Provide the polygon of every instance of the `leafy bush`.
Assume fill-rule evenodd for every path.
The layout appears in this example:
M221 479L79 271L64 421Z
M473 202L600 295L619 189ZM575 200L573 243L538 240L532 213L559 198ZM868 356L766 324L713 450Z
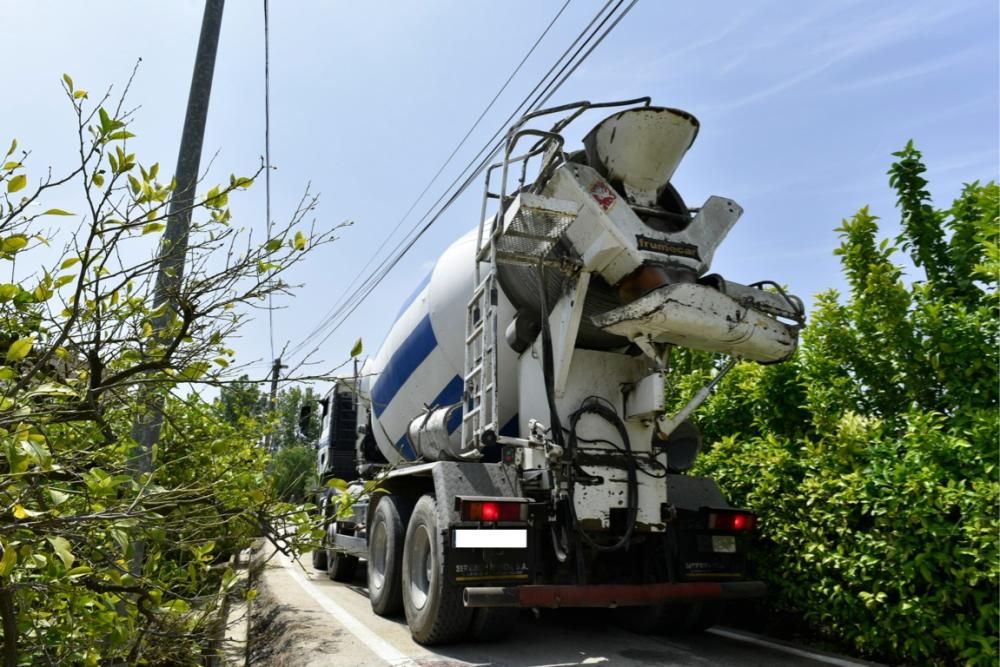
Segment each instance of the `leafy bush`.
M241 324L243 308L286 288L279 276L303 257L307 248L329 240L329 232L306 236L295 229L312 205L308 196L292 222L258 244L231 226L228 196L251 185L252 178L232 176L228 186L213 188L195 201L187 246L158 242L177 183L159 176L158 165L141 164L129 150L130 115L106 97L95 104L65 76L65 90L76 118L79 162L65 177L46 175L29 187L30 156L13 142L0 165L0 267L14 282L0 284L0 622L4 664L196 664L215 623L221 595L236 578L225 562L230 554L261 534L293 541L314 539L305 510L280 502L264 481L266 454L255 443L262 426L249 415L232 420L240 406L182 396L185 384L225 382L234 356L225 343ZM188 271L170 274L168 298L160 300L158 245L160 258L185 250ZM40 205L70 183L79 189L82 215ZM138 434L159 431L151 450L137 445ZM63 251L36 252L39 245L65 241ZM62 220L51 236L47 220ZM293 535L282 529L291 522L300 527Z
M818 630L876 657L920 663L994 664L998 655L1000 563L1000 484L997 465L998 411L998 186L970 183L949 210L934 209L926 189L920 153L909 143L889 172L903 218L899 238L878 240L878 221L865 207L841 226L842 244L837 250L851 291L844 302L833 290L819 295L798 355L777 367L740 364L700 412L699 423L712 447L699 461L698 472L716 478L734 502L751 508L760 514L760 540L751 558L757 575L770 582L774 606L797 611ZM672 377L678 395L688 394L713 368L711 359L684 354ZM891 255L906 251L925 279L908 283Z
M269 472L268 480L275 493L282 499L292 502L304 502L316 484L316 452L311 446L299 445L291 445L281 449L275 453Z

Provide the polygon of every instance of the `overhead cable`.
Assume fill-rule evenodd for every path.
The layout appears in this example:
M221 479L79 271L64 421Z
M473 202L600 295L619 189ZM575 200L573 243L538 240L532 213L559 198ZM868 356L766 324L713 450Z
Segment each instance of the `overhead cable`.
M272 233L271 202L271 177L270 144L269 61L269 0L263 0L264 24L264 75L265 93L264 98L265 132L265 208L267 239L270 240ZM275 358L273 302L273 294L269 288L267 299L269 336L271 359ZM271 275L269 271L268 280L270 289Z
M605 26L626 0L621 0L605 15L607 9L615 0L609 0L599 11L484 146L401 241L397 243L390 255L384 259L335 311L324 319L323 323L293 349L293 353L301 351L317 336L316 331L326 333L306 356L315 352L352 314L423 235L477 178L501 149L505 140L501 135L527 104L529 112L541 108L559 89L634 6L638 0L632 0L605 29Z
M307 340L321 331L328 318L335 313L342 304L349 291L377 257L424 197L485 117L514 78L518 74L525 63L534 52L568 6L572 0L565 0L562 6L533 44L468 130L428 182L423 189L365 264L346 287L339 298L323 316L319 325L306 335Z

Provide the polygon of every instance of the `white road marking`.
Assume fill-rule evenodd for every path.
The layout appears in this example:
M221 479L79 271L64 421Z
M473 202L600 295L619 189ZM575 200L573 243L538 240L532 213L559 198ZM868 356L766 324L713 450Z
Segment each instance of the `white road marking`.
M719 628L711 628L706 632L729 639L759 646L785 653L840 667L857 667L876 664L867 662L857 661L820 654L786 645L768 641L764 639L736 632L732 632Z
M342 607L334 602L319 589L290 561L284 555L279 553L277 558L280 558L285 569L302 588L308 594L328 613L332 616L347 630L378 657L391 665L398 666L413 664L414 659L404 654L370 630Z
M445 660L447 664L472 666L484 664L478 660L471 662L452 656L447 657L416 647L419 652L406 655L361 622L345 608L333 601L323 590L312 583L296 564L279 552L276 556L283 568L318 605L335 619L363 645L376 656L393 667L413 667L428 659ZM732 641L749 644L836 667L870 667L878 664L815 653L808 650L766 640L757 636L713 627L707 632ZM608 658L601 656L590 656L579 662L563 662L547 663L545 667L569 667L573 665L599 664L608 662ZM679 646L672 646L673 650L679 650L698 661L698 654Z

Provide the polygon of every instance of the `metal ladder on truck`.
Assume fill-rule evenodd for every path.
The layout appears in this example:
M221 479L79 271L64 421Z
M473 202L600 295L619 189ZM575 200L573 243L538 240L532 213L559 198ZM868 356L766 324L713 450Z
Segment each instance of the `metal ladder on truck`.
M564 138L557 133L519 129L526 117L508 133L504 159L488 168L477 235L474 274L474 289L466 313L462 438L463 457L481 458L483 449L496 443L501 428L497 385L499 296L496 270L498 262L535 266L545 259L575 216L575 212L551 204L556 201L525 190L527 164L532 157L545 154L538 182L551 170L547 168L561 152ZM527 135L540 138L528 152L515 157L510 156L519 141ZM507 184L510 165L519 163L520 171L515 194L507 194ZM499 192L492 191L491 180L496 169L501 169ZM491 200L497 201L495 214L487 216Z

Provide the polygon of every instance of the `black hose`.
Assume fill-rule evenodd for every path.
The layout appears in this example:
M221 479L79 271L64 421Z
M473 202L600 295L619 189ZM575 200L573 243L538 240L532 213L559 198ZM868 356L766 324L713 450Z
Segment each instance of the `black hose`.
M568 555L564 537L557 535L555 523L550 524L550 533L556 558L561 563L566 562Z
M542 367L546 398L549 407L551 436L556 445L564 448L571 464L575 456L577 440L576 425L582 415L587 413L596 414L615 426L621 436L625 451L627 479L627 504L628 514L626 531L618 542L611 545L603 545L596 542L582 529L575 511L574 498L576 472L584 473L575 469L575 464L571 465L568 489L568 511L574 529L585 544L598 551L610 552L628 548L636 523L638 507L638 489L637 466L625 425L610 404L602 403L599 397L588 397L571 416L568 446L563 437L563 429L555 400L553 354L543 262L541 258L538 265L539 297L541 313Z
M606 420L616 428L622 440L625 452L627 480L627 523L625 532L617 542L611 545L603 545L596 542L581 528L576 514L574 500L575 479L571 476L569 487L568 508L573 525L582 540L593 549L603 552L610 552L628 548L636 523L638 508L638 489L637 466L625 424L614 410L599 400L589 398L571 415L567 451L570 461L574 459L578 441L576 430L579 419L585 414L594 414Z
M541 314L542 360L542 366L546 397L550 415L550 426L555 444L561 447L565 446L562 434L562 429L554 394L554 377L553 352L545 281L544 274L544 265L540 259L539 266L539 290Z

